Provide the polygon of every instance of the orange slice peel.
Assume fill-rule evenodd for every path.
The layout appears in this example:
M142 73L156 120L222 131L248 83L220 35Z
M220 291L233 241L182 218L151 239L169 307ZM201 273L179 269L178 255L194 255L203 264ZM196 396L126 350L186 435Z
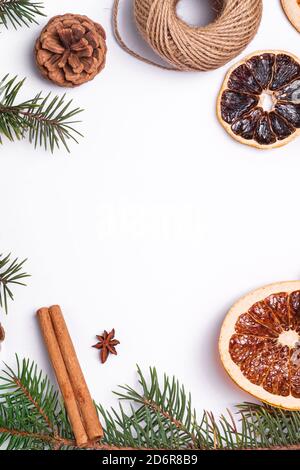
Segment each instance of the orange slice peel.
M233 66L226 75L217 100L217 115L220 122L230 136L239 142L260 149L271 149L280 147L288 143L300 134L300 59L293 54L283 51L266 50L254 52Z
M282 6L285 13L289 20L292 24L297 30L299 33L300 31L300 0L281 0Z
M222 325L219 341L219 350L222 363L225 369L231 378L239 387L259 400L268 404L290 410L300 410L300 281L290 281L269 285L255 290L240 299L229 311Z

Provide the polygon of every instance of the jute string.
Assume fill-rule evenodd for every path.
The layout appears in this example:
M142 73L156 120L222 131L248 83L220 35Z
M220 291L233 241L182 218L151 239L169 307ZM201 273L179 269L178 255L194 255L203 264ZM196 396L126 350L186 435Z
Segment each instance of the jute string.
M207 71L219 68L241 53L254 37L260 24L262 13L262 0L219 0L221 8L217 17L213 22L203 27L196 27L189 25L177 16L176 7L179 0L133 0L134 6L134 16L136 24L143 37L152 48L168 65L162 65L146 58L129 48L120 34L118 23L118 16L120 4L120 0L114 0L113 13L113 27L115 37L121 48L132 56L144 62L164 69L182 71Z

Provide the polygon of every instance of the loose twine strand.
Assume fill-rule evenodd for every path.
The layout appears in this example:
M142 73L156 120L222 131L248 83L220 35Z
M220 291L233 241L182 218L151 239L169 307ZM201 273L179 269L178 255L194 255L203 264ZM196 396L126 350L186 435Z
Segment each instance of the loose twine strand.
M113 11L113 29L115 38L122 49L132 56L143 62L168 70L183 71L206 71L216 69L224 65L242 52L254 37L260 24L262 13L262 0L218 0L220 4L219 14L213 22L203 27L194 27L186 23L177 16L176 7L179 0L134 0L134 16L137 27L146 41L159 56L170 65L163 65L153 61L139 54L127 46L122 37L119 30L118 20L120 5L120 0L114 0Z

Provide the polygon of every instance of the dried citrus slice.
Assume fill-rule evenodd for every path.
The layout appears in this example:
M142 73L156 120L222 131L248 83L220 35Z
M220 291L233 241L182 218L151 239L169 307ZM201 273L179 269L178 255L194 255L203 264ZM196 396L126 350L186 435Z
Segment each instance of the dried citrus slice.
M300 59L289 53L281 51L261 51L250 55L230 69L224 80L217 102L217 109L218 119L229 134L235 139L242 143L261 149L267 149L279 147L286 144L300 134Z
M219 349L223 365L228 373L238 386L258 399L269 404L291 410L300 410L300 281L293 281L274 284L255 290L241 299L231 308L224 321L221 331L219 342Z
M281 0L283 8L288 18L295 28L300 32L300 0Z

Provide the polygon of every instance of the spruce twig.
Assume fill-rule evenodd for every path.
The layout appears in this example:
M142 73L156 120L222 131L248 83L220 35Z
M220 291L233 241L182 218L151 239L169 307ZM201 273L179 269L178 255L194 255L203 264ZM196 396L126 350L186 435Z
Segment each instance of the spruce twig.
M136 390L127 386L121 387L119 398L130 403L129 411L125 411L121 404L118 410L112 409L108 411L99 405L98 408L105 431L104 439L100 442L89 442L87 448L97 450L138 449L153 449L234 450L262 450L266 449L283 450L300 449L300 412L285 411L265 405L246 403L237 406L237 418L230 412L216 420L212 413L204 412L198 422L189 397L176 379L165 376L160 385L156 369L150 369L150 377L148 382L138 367L140 389ZM27 449L54 450L76 449L76 444L61 398L48 379L37 367L35 363L28 360L17 360L17 368L16 372L7 365L0 378L0 446L4 444L11 450Z
M73 118L83 111L79 108L71 108L72 100L67 102L65 94L61 97L48 95L44 97L39 93L33 98L19 103L15 103L19 93L23 86L25 80L18 81L16 77L10 79L7 74L0 83L0 143L3 143L1 135L6 137L9 141L20 140L27 136L29 140L35 147L42 146L45 150L50 149L53 154L54 148L59 148L61 143L69 153L68 141L71 140L78 142L76 136L83 136L73 126L79 122Z
M6 28L8 28L10 23L15 29L24 25L28 27L32 24L37 24L36 17L41 16L46 16L42 11L44 7L42 2L36 2L32 0L0 0L0 25L2 24Z
M11 259L11 254L4 256L0 253L0 307L4 309L7 314L8 310L8 300L14 300L14 297L11 288L13 285L17 285L26 286L22 281L26 278L30 276L23 271L23 266L26 261L26 259L20 262L17 258L12 260Z

